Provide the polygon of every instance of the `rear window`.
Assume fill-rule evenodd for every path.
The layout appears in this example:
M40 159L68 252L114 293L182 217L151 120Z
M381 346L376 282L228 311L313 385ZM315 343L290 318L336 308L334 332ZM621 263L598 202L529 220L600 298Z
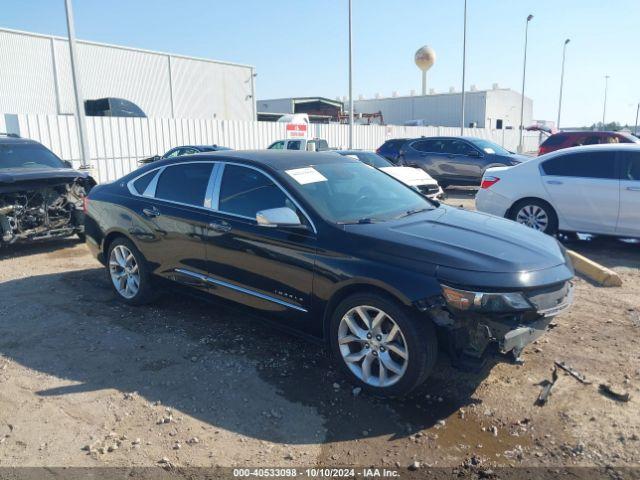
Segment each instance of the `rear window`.
M616 171L616 151L608 152L584 152L567 154L555 157L542 163L542 169L546 175L555 176L612 179L617 178Z
M213 166L211 163L191 163L172 166L167 167L160 176L157 184L155 198L196 206L203 206L207 187Z
M556 135L552 135L545 140L541 145L546 147L553 146L558 146L562 144L566 139L566 136L561 134L554 134Z
M392 140L389 140L384 143L380 148L379 150L382 151L387 152L394 151L398 150L401 146L406 140L402 139L396 139Z

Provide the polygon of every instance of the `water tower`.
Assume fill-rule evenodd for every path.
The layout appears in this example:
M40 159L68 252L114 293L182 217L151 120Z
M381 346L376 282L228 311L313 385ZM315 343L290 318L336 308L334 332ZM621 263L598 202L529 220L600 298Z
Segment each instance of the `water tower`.
M436 57L435 51L429 46L425 45L420 48L416 51L414 59L417 66L422 72L422 95L427 95L426 80L426 76L427 72L433 65L435 63Z

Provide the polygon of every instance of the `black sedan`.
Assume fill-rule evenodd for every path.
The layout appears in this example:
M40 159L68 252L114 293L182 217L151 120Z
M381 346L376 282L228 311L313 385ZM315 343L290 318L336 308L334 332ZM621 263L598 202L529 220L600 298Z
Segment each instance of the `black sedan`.
M172 148L161 156L157 155L139 160L139 164L145 164L164 159L193 154L206 152L223 151L232 150L230 148L214 144L212 145L184 145Z
M573 269L557 240L510 221L434 203L391 177L356 160L330 153L238 151L180 157L151 163L113 183L96 186L87 201L87 243L107 269L109 281L122 302L143 304L157 297L159 278L259 309L281 325L326 341L343 371L360 387L386 395L405 395L428 377L436 359L439 338L444 338L455 360L480 359L493 346L516 355L544 331L552 317L570 306Z
M404 142L399 149L396 162L399 165L421 168L438 181L439 185L444 188L450 185L480 185L484 172L487 168L496 167L513 166L531 158L521 155L515 154L492 142L484 139L472 137L422 137Z

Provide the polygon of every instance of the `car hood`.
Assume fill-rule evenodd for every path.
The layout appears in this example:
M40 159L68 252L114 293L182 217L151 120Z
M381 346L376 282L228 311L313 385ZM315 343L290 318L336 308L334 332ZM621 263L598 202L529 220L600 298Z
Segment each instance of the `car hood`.
M9 184L24 181L66 179L86 178L89 176L87 173L68 168L52 169L54 168L24 168L2 169L0 167L0 184Z
M383 167L379 169L404 183L411 186L415 186L431 184L437 184L436 180L423 170L419 168L405 167L399 166L401 167Z
M514 153L507 156L505 154L505 157L517 161L521 163L528 161L536 157L534 157L526 155L518 154Z
M478 212L473 212L442 205L435 209L406 217L402 219L383 223L347 226L347 231L371 237L371 243L381 256L399 256L417 262L424 262L451 269L480 272L518 274L546 269L566 264L564 253L556 239L511 221Z

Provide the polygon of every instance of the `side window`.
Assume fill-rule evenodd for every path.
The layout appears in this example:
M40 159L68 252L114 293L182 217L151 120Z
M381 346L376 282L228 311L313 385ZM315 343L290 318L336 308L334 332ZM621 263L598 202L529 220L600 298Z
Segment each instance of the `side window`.
M462 155L469 155L470 153L473 149L470 145L463 141L457 140L453 140L451 144L452 153Z
M157 184L155 198L196 206L203 206L206 194L207 187L213 166L213 163L190 163L170 166L166 168L160 176Z
M610 179L616 179L615 157L616 152L587 152L567 154L558 156L547 161L542 164L542 169L546 175L555 176L576 177Z
M199 152L197 149L193 148L183 148L182 150L181 148L180 156L185 155L194 154Z
M436 141L432 140L419 140L421 141L414 142L411 146L415 149L421 152L440 153L442 147L441 142Z
M277 141L270 146L269 149L284 149L285 143L284 141Z
M176 148L172 150L171 150L164 155L163 158L171 158L179 156L182 149L180 148Z
M621 156L622 158L621 179L629 181L640 181L640 153L632 152L624 152Z
M140 195L142 195L154 177L157 173L157 169L153 171L148 173L139 178L133 182L133 187L136 192Z
M455 146L453 141L449 140L443 140L442 143L442 152L445 153L450 154L454 154L458 153Z
M287 149L290 150L300 150L301 148L301 142L300 140L296 140L294 141L289 141L287 145Z
M282 190L263 174L253 169L235 165L225 165L221 184L219 200L219 210L224 212L254 219L258 211L272 208L289 207L296 211L295 207Z

